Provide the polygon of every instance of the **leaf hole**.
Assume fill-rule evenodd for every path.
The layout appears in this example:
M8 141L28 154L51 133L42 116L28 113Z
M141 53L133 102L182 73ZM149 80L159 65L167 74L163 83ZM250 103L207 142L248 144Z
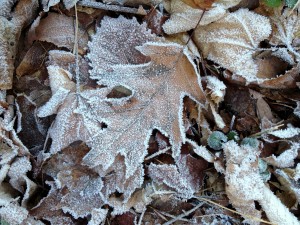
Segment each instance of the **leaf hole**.
M128 97L132 95L132 91L128 89L123 86L117 86L113 88L111 92L107 95L107 98L123 98Z

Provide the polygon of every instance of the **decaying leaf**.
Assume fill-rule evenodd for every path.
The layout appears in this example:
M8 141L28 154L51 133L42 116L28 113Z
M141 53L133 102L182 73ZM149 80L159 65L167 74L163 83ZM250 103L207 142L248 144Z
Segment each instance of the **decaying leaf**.
M217 105L224 100L225 92L226 87L224 83L217 78L212 76L207 76L206 78L207 84L206 89L205 91L207 96Z
M187 31L193 29L195 29L198 22L204 10L193 8L181 0L171 0L169 1L165 1L165 8L171 15L170 19L166 21L166 22L163 26L165 33L169 34L173 34ZM241 1L239 0L230 1L226 0L220 0L215 2L214 7L208 11L206 11L201 20L199 25L206 25L215 21L221 18L225 15L227 9L239 3Z
M235 74L242 76L248 82L258 81L259 80L256 76L258 68L252 55L258 50L258 44L269 36L271 32L271 26L268 18L257 14L246 9L241 9L233 13L229 13L224 17L215 22L197 29L195 33L195 42L202 51L204 56L205 57L216 62L225 68L230 70Z
M150 164L149 169L149 175L153 181L157 182L158 184L163 183L169 187L176 190L176 192L180 194L181 197L186 198L190 198L195 192L199 190L199 189L202 184L202 180L204 176L203 171L206 168L207 164L204 160L198 160L189 155L182 155L178 161L177 166L164 164L162 165Z
M34 23L29 36L28 39L32 41L35 40L46 41L54 44L59 47L65 47L71 50L74 48L75 34L75 22L74 18L61 14L50 12L47 17L43 18L42 19L38 17L39 23ZM83 52L86 47L87 41L88 41L88 37L84 30L79 27L78 32L78 42L79 50Z
M296 142L292 142L290 148L286 150L278 156L273 155L263 159L270 164L279 168L285 168L289 167L294 166L294 161L298 155L299 150L300 148L300 144Z
M0 89L5 90L12 88L12 81L14 69L14 62L17 52L17 47L21 31L25 25L33 19L36 13L38 6L38 0L25 0L19 1L14 10L15 11L9 15L13 18L6 18L13 8L6 8L9 7L13 7L13 1L9 1L3 0L0 5L5 8L0 11L4 10L3 13L5 15L0 15L0 36L1 34L0 43L0 79Z
M86 145L76 142L65 149L60 153L53 155L49 161L44 166L44 173L52 177L56 181L51 187L50 192L47 197L43 199L39 205L32 211L32 215L49 220L55 215L60 216L62 219L68 215L62 215L69 213L75 218L84 217L90 215L93 210L100 210L105 201L101 192L103 187L103 182L101 176L94 171L85 166L81 165L82 159L89 149ZM50 212L43 214L48 209ZM98 215L95 211L93 215L97 216ZM52 205L56 203L56 206Z

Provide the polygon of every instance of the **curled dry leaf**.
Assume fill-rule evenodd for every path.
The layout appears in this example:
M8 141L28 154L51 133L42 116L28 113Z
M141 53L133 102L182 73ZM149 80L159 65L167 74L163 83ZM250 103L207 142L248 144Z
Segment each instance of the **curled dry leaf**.
M238 146L237 142L229 141L223 145L226 158L226 167L225 180L227 185L226 190L227 195L235 208L240 212L250 217L245 218L249 224L260 224L259 220L253 220L253 218L259 219L261 216L261 212L256 209L254 201L258 201L270 221L275 224L291 225L290 224L296 225L300 223L295 216L291 213L264 183L259 173L258 160L259 151L247 145Z
M169 34L173 34L187 31L193 29L195 29L198 22L204 10L193 8L181 0L171 0L169 1L165 1L165 7L167 11L171 14L170 19L166 21L166 22L163 26L165 33ZM239 0L230 1L226 0L220 0L215 2L214 7L208 11L206 11L201 20L199 25L206 25L215 21L221 18L225 15L227 9L239 3L241 1Z
M40 22L32 24L34 25L30 28L31 30L29 33L28 39L32 41L36 40L45 41L52 43L59 47L65 47L71 50L74 48L75 34L75 22L74 18L67 16L63 14L59 14L50 12L47 17L40 19L38 16L37 20ZM78 42L79 52L83 52L86 47L87 41L88 41L88 37L84 30L79 27L78 32Z
M271 26L268 18L257 14L246 9L241 9L233 13L229 13L223 18L211 24L201 27L195 31L194 39L199 48L203 51L203 56L219 64L225 68L230 70L235 74L239 75L246 79L247 82L260 81L256 76L258 71L258 67L252 56L258 49L258 44L269 36L271 32Z
M210 99L212 101L217 105L224 100L225 92L226 87L224 83L217 78L213 76L206 76L206 80L207 84L205 92Z

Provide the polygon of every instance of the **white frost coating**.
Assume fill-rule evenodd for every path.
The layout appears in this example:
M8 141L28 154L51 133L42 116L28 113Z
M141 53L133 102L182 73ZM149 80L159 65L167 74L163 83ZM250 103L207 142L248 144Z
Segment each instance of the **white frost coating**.
M46 117L50 115L56 114L56 113L61 104L62 105L70 91L64 88L59 88L52 96L48 102L37 110L37 116L40 117Z
M194 142L190 140L187 140L187 142L191 144L194 148L194 152L201 157L207 161L207 162L212 163L215 161L215 156L210 152L206 149L207 148L203 146L199 146Z
M206 26L199 27L195 32L195 42L202 51L204 56L213 61L219 64L223 67L230 70L235 74L242 76L249 82L256 81L260 81L256 76L258 71L258 67L252 56L255 53L260 42L269 37L271 33L271 26L268 18L252 12L247 9L239 9L237 12L229 13L226 16L219 20Z
M72 74L68 71L63 69L58 66L48 66L47 68L49 76L51 90L52 92L52 94L54 94L62 87L71 91L73 90L74 92L75 88L75 83L71 81L72 77Z
M93 209L91 213L91 218L89 222L88 221L88 225L102 225L102 222L104 222L108 212L108 209L103 209L99 208L101 209Z
M286 150L278 156L273 155L264 159L267 163L277 167L282 168L290 167L294 165L294 161L298 155L298 152L300 148L300 143L292 142L291 141L291 145L290 149Z
M300 101L298 101L297 104L296 108L294 110L294 114L298 117L300 118Z
M280 138L291 138L295 136L300 134L300 128L290 127L288 127L288 128L280 130L272 131L268 133L272 135L273 135Z
M216 104L218 104L224 100L226 85L221 81L217 78L213 76L206 76L207 82L207 88L210 89L205 92L210 96L210 97L212 101Z
M262 195L265 197L263 199L259 201L259 202L266 214L270 221L275 224L282 225L299 225L300 223L297 219L280 200L276 197L272 191L265 187L262 191Z
M97 27L96 34L92 36L92 41L88 43L90 51L87 56L91 63L92 69L90 72L92 78L96 79L99 74L112 71L112 66L119 64L142 64L148 61L147 57L143 56L140 52L135 49L136 46L142 45L148 41L157 41L159 40L155 35L151 34L151 30L148 30L146 23L140 25L134 16L132 19L127 19L121 15L117 18L112 18L105 16L101 21L101 27Z
M13 202L1 208L0 209L0 213L1 219L5 220L7 222L11 225L20 225L26 219L28 215L28 211L24 208L17 205L17 204Z
M237 210L245 215L260 218L261 212L255 209L254 201L258 201L267 215L268 219L274 224L287 225L298 225L300 224L296 217L291 213L269 189L264 183L259 173L258 162L257 162L259 151L247 146L239 146L233 140L223 144L226 160L226 169L225 180L227 185L226 190L228 196L233 205ZM249 219L246 220L250 224L260 224L259 222Z
M164 31L168 34L174 34L184 32L193 29L195 29L203 11L199 9L195 9L184 3L180 0L172 0L169 12L171 15L170 19L165 22L163 26ZM215 7L205 12L205 13L200 23L201 26L206 25L215 21L221 18L225 15L226 11L222 6L216 4Z

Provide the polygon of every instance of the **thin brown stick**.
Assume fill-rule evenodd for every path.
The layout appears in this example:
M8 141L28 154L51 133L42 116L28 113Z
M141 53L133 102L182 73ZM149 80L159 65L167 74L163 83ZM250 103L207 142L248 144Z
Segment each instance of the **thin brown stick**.
M77 3L78 5L87 7L101 9L109 11L113 11L118 12L135 14L140 15L147 15L149 10L145 10L141 5L139 8L134 8L117 5L110 5L99 2L95 2L87 1L83 0L85 1L80 1Z

